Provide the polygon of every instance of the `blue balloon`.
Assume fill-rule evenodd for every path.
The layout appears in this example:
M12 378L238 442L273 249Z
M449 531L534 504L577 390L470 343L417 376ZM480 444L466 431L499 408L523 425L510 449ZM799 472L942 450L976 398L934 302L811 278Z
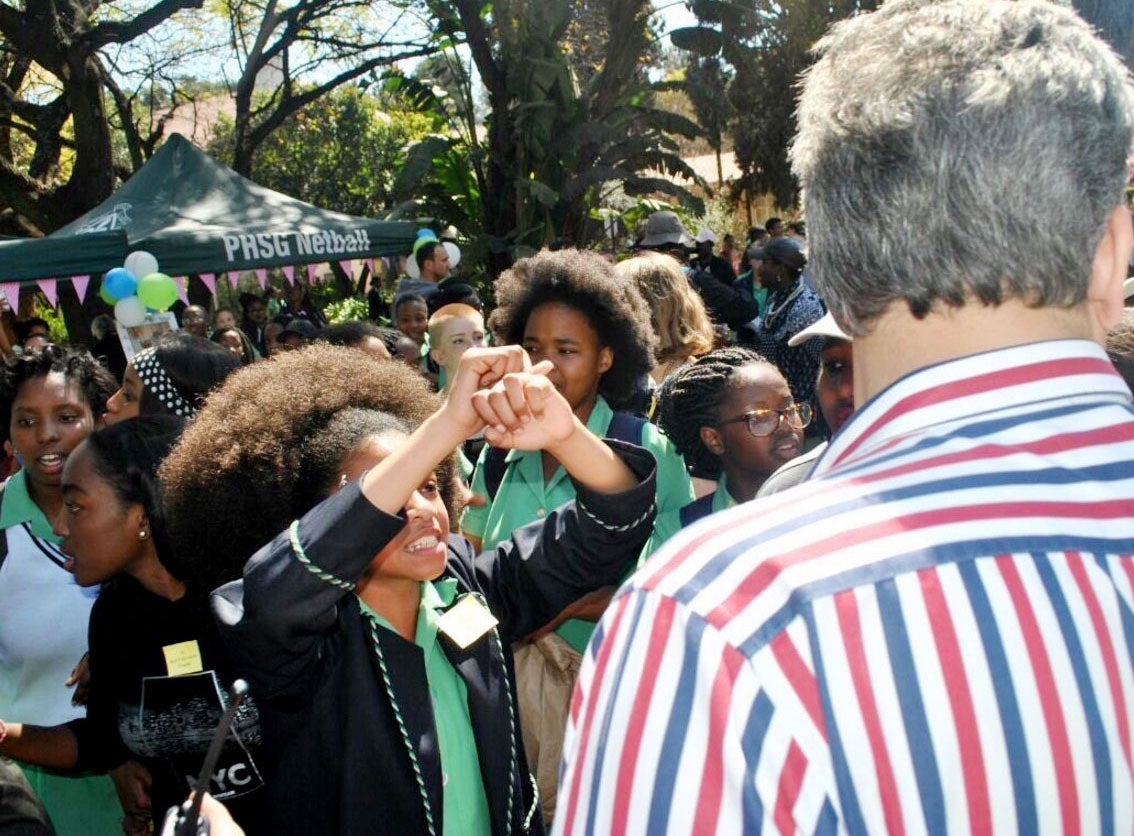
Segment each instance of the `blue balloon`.
M110 269L105 275L103 283L107 293L115 299L120 300L134 295L137 289L138 281L128 270L122 267Z
M436 238L436 234L430 229L424 228L417 231L416 237L419 238L425 237Z

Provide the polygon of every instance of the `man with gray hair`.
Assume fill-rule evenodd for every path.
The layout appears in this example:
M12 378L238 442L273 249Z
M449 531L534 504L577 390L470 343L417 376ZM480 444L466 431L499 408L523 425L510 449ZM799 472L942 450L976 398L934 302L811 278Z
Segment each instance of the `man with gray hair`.
M555 830L561 833L853 832L1131 833L1134 819L1134 407L1100 344L1122 313L1122 286L1134 234L1122 194L1134 132L1134 90L1120 61L1070 9L1039 0L891 0L877 12L839 23L818 46L819 59L805 81L792 160L802 184L816 282L853 347L856 412L831 442L809 482L713 516L677 535L616 594L584 658L570 717Z

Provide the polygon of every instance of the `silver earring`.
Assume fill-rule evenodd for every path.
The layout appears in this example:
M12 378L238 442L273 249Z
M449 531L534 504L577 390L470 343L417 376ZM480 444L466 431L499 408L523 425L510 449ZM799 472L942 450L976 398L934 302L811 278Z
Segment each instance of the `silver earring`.
M146 539L148 535L147 531L143 529L144 530L139 530L138 535L140 539L144 540Z

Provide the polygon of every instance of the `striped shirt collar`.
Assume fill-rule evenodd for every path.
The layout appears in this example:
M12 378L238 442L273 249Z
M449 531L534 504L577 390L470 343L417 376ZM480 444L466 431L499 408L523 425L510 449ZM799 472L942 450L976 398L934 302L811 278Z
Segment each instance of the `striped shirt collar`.
M1031 343L972 355L924 367L897 380L861 407L835 436L813 470L812 479L850 465L865 456L902 445L903 440L935 426L942 427L1008 409L1068 402L1071 398L1130 404L1132 395L1100 346L1088 340L1069 339Z

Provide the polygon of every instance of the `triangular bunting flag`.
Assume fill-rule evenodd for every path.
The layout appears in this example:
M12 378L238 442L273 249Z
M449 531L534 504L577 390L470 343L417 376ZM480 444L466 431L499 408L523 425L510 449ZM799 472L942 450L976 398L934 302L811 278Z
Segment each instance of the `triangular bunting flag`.
M187 276L179 276L174 278L174 282L177 289L178 298L186 305L190 304L187 293Z
M262 267L254 269L261 290L266 289L267 281L267 269Z
M369 269L372 276L375 275L375 261L374 257L370 257L364 260L369 268Z
M203 273L198 275L199 277L214 298L216 297L216 275L212 273Z
M339 261L339 266L347 276L353 278L354 273L353 268L353 262L349 259L344 259Z
M227 275L230 284L233 290L237 290L240 276L238 271L230 271Z
M16 282L0 283L0 290L4 295L12 312L18 316L19 308L19 300L20 282Z
M47 279L39 279L35 281L44 294L48 302L52 308L56 308L58 302L57 279L51 278Z
M318 265L314 263L309 263L306 268L308 284L314 284L318 271Z
M294 276L295 269L294 265L283 265L282 270L289 284L294 285L295 281Z
M81 305L84 302L90 279L90 274L73 276L71 278L74 289Z

